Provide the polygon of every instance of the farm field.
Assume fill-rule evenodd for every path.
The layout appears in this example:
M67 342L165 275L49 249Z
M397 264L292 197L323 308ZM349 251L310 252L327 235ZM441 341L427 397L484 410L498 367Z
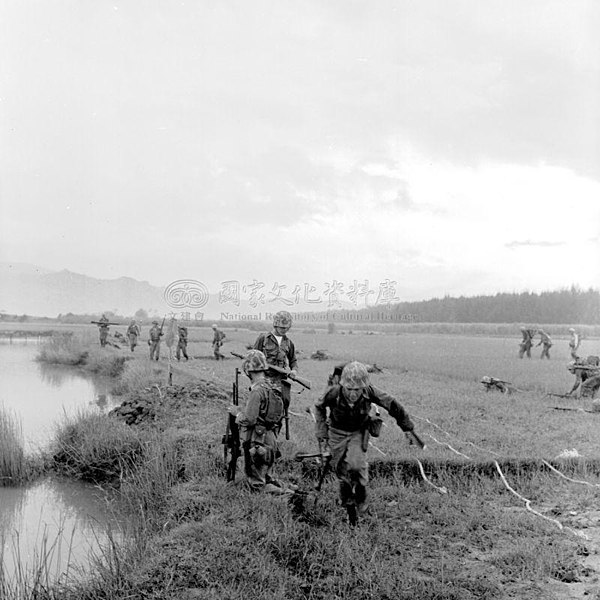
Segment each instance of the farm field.
M383 414L387 425L368 452L371 460L370 513L355 531L348 528L338 502L335 478L329 477L316 503L311 499L298 514L282 498L252 495L239 485L224 482L221 442L235 370L242 363L229 352L243 353L258 335L256 331L226 328L225 361L214 361L211 348L212 332L207 328L190 328L189 362L172 360L164 342L159 362L149 362L145 334L133 354L125 347L99 349L95 327L77 328L94 361L128 356L122 376L116 379L157 402L157 426L182 453L185 476L168 487L160 520L160 531L149 539L143 555L122 571L118 583L119 592L101 597L154 598L387 598L440 600L475 599L597 599L600 547L598 414L582 411L557 411L554 406L591 409L591 400L551 398L546 392L567 392L574 380L565 367L570 360L566 339L556 338L551 361L540 361L537 347L531 360L517 358L518 338L436 334L290 332L300 356L299 373L313 382L311 391L293 385L289 440L281 439L282 460L277 466L277 476L310 489L309 472L291 458L297 451L316 450L313 421L307 411L318 398L334 365L354 359L379 366L383 372L372 374L372 383L396 396L410 412L427 447L423 452L409 445L393 420ZM485 391L480 381L483 374L510 381L522 391L511 395ZM580 353L599 354L600 341L586 338ZM88 589L49 597L78 600L92 596ZM583 460L556 459L564 450L576 450ZM309 358L316 349L327 352L327 361ZM248 379L240 375L242 404ZM558 473L543 467L542 461L551 461ZM151 499L156 495L155 481L148 487ZM166 386L170 365L174 386Z
M437 458L459 456L446 445L474 460L488 460L495 456L551 459L567 449L575 449L583 457L600 458L599 413L555 410L554 406L591 410L591 399L549 397L546 393L564 393L571 388L574 378L566 368L570 358L566 339L557 341L551 352L551 360L539 360L540 348L535 348L531 359L517 357L518 339L425 334L388 335L305 333L291 333L300 356L299 372L314 383L310 391L293 385L291 428L293 444L300 446L314 445L311 421L306 411L324 389L328 375L336 364L350 360L357 360L380 367L384 372L371 374L372 383L397 397L414 418L417 430L423 435L428 447L422 454ZM220 362L211 360L209 339L192 341L189 356L201 357L188 363L178 363L175 368L217 380L225 385L232 380L234 367L240 364L229 352L244 352L246 344L252 343L256 336L255 331L227 331L228 338L223 350L230 358ZM386 418L387 425L376 445L387 457L395 458L419 451L408 447L394 421ZM521 391L511 395L486 390L480 382L484 374L510 382ZM600 354L600 340L584 340L582 354ZM311 360L310 355L319 348L332 357L327 360ZM384 457L378 450L370 449L374 457Z

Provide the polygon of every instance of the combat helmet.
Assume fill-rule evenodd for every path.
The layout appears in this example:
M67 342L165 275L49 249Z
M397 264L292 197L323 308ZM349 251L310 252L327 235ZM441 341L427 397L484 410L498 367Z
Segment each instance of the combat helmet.
M273 322L273 326L276 327L290 328L292 325L292 315L287 311L283 310L278 312L274 315Z
M247 375L251 372L264 371L268 371L268 366L267 361L265 356L262 351L256 350L250 350L247 354L243 361L242 366L243 371Z
M343 368L340 379L340 384L342 387L351 388L367 387L369 384L369 377L367 367L363 364L357 361L354 361L349 363Z

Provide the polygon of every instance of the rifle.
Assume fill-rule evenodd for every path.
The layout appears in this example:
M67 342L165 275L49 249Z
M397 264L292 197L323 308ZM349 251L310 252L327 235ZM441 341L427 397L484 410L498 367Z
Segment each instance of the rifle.
M117 323L109 322L99 321L90 321L90 323L100 325L100 326L103 325L107 326L112 325L116 326L121 324Z
M235 481L236 470L237 466L237 461L241 454L241 446L239 428L236 420L236 416L229 414L227 420L226 427L226 431L222 438L222 442L224 449L224 461L226 468L226 480L229 482ZM240 371L237 367L235 370L235 379L233 385L232 401L234 406L239 406L239 377ZM229 461L228 454L230 455Z
M563 394L557 393L546 393L546 396L562 398L571 398L571 395L567 393Z
M267 363L269 369L287 377L289 379L299 384L307 389L311 389L311 382L297 375L292 375L290 370ZM245 359L245 356L239 353L231 351L231 354L236 357L241 359Z
M308 453L297 452L294 456L294 460L300 461L311 458L317 458L319 466L318 477L317 483L315 485L314 490L318 493L321 489L330 466L332 456L330 451L323 451L321 442L319 442L319 452L306 452ZM315 502L316 504L316 497Z

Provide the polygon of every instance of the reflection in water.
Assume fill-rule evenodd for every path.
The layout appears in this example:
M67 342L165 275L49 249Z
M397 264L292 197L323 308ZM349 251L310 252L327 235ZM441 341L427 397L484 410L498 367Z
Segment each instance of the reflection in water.
M108 378L104 378L88 375L84 370L35 362L39 347L32 344L0 344L0 403L8 409L14 410L21 418L26 445L35 447L46 443L51 436L57 423L63 419L65 414L76 414L81 408L91 407L102 410L107 410L114 404L110 393L112 381Z
M117 518L109 512L100 489L82 483L50 479L20 488L0 487L0 563L4 568L4 575L14 581L16 568L39 566L39 557L48 551L51 558L45 561L51 575L62 573L68 564L84 569L89 551L99 554L101 545L105 543L104 527L107 522L115 523ZM82 409L109 410L113 401L110 394L111 380L93 377L80 370L35 362L39 345L20 344L0 344L0 406L16 414L21 422L26 444L34 449L47 444L57 423L67 415L75 414Z
M107 522L116 523L116 516L109 511L102 492L96 488L76 482L49 478L43 481L27 487L13 488L0 488L0 556L5 575L12 578L19 568L29 572L43 564L49 576L54 579L70 570L84 571L91 554L99 556L107 539L104 528ZM118 540L122 536L113 534Z

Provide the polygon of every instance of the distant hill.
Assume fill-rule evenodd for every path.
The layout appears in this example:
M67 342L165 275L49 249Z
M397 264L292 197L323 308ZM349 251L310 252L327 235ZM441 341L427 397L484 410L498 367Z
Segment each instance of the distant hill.
M166 311L166 306L163 296L163 288L126 277L110 280L98 279L66 270L55 272L23 263L0 263L0 310L12 314L26 314L36 316L56 317L60 313L97 313L109 310L124 315L131 315L141 308L149 312L160 314Z

